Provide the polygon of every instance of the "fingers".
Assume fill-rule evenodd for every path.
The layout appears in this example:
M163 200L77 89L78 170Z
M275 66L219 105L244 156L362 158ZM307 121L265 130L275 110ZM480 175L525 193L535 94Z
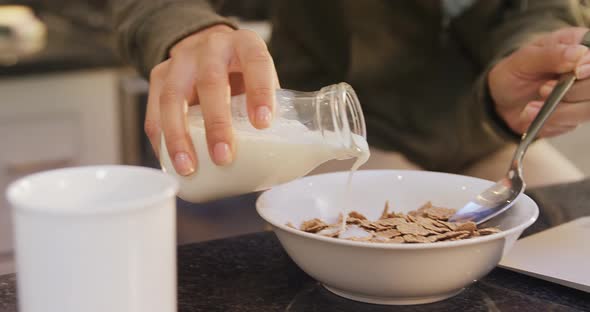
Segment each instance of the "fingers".
M588 80L577 80L574 84L570 89L565 95L563 99L564 102L577 102L590 101L590 79ZM556 80L550 80L545 83L540 87L539 91L539 95L544 99L552 92L557 82Z
M566 112L562 114L564 106L569 104L560 103L555 111L547 121L539 133L537 137L551 137L560 135L576 129L578 125L577 123L572 123L572 121L569 117L570 112ZM525 109L521 112L519 124L519 132L524 134L540 110L543 104L543 101L533 101L525 106ZM588 106L590 108L590 102Z
M160 92L160 111L161 125L166 142L167 151L177 173L184 176L192 174L195 170L197 163L197 157L191 140L188 131L186 117L186 111L188 107L188 103L193 95L192 85L194 76L195 64L186 58L179 57L171 60L167 77Z
M586 79L590 77L590 53L587 52L578 62L575 69L576 79L581 80Z
M583 27L569 27L567 28L560 29L549 34L538 38L533 43L539 46L548 46L558 44L572 45L581 43L583 37L588 30L587 28Z
M167 74L169 64L169 60L159 64L153 68L150 74L150 81L145 120L144 125L144 130L156 155L159 159L161 135L160 114L160 103L159 99L164 80Z
M566 50L563 55L563 60L552 65L547 66L555 66L552 68L559 69L555 72L561 73L574 70L578 79L584 79L590 77L590 53L586 52L582 53L582 57L576 61L575 61L577 53L583 50L582 46L580 44L584 36L588 31L588 28L580 27L568 27L540 37L532 43L533 45L541 49L547 50L547 49L551 50L551 47L566 47ZM559 53L559 48L554 52Z
M561 102L556 109L547 121L543 129L550 132L555 132L554 129L565 130L572 130L582 123L590 120L590 101L585 102L573 103ZM524 130L529 126L540 110L544 103L541 101L534 101L527 104L527 105L521 114L521 120L524 126Z
M569 28L565 28L554 32L546 38L546 45L557 44L576 45L580 43L583 39L584 35L589 31L588 28L580 27L571 27ZM577 79L585 79L590 77L590 53L586 52L578 61L575 68L575 71Z
M555 125L566 126L576 126L586 121L590 120L590 102L580 102L578 103L560 103L558 107L549 119L548 123Z
M588 48L580 44L588 29L581 27L568 27L539 37L530 44L516 51L513 55L513 61L522 72L533 75L536 74L548 73L552 74L569 72L575 69L578 77L580 79L590 76L590 54L588 53ZM583 56L588 59L583 62L581 61ZM584 64L589 66L581 67Z
M197 157L187 128L186 113L189 104L201 104L210 158L218 165L227 165L233 161L234 145L231 110L231 95L246 92L249 119L256 128L265 128L270 126L274 109L275 90L278 85L278 80L273 61L263 40L253 32L244 30L240 31L212 27L184 39L173 47L170 53L171 59L157 66L152 73L145 126L145 130L154 149L159 153L161 133L166 140L166 149L177 173L181 175L189 175L194 172L197 165Z
M270 126L274 110L275 92L277 79L274 64L264 41L253 32L245 30L233 32L236 39L235 46L237 54L243 75L245 86L248 109L250 120L255 127L260 129Z
M196 81L195 81L205 125L206 134L210 157L218 165L226 165L232 162L233 158L233 138L231 109L230 102L230 87L228 75L228 64L231 58L232 44L230 40L230 35L222 33L210 37L209 42L200 51L198 56L200 61L196 73Z
M541 46L532 44L524 47L516 51L511 59L512 64L523 73L530 75L563 73L572 71L575 69L578 62L587 52L588 48L582 45L577 44L573 45L560 44Z
M546 99L556 85L556 79L562 74L568 72L575 72L577 81L565 96L563 102L559 104L543 129L541 133L552 135L573 129L577 124L590 119L589 108L590 104L590 80L583 80L590 77L590 52L588 47L580 44L589 29L569 27L548 34L542 35L519 49L493 67L488 76L490 92L496 106L496 110L512 130L521 133L525 131L538 113L543 104L541 100Z

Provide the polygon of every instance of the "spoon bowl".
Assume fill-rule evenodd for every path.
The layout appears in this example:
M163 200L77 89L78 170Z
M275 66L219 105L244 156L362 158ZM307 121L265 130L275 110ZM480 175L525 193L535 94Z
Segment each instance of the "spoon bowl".
M525 182L518 174L509 174L479 194L461 209L454 214L450 219L451 222L458 222L466 220L472 221L479 225L480 224L487 221L491 218L505 211L513 206L516 198L524 192L525 188Z

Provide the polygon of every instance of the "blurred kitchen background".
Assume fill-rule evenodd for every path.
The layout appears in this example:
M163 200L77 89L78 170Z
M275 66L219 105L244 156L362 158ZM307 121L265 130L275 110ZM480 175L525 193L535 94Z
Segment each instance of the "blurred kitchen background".
M148 83L117 56L104 0L67 1L63 0L0 1L0 274L12 271L12 250L9 208L3 191L10 182L20 177L37 171L69 166L100 164L125 164L159 167L143 131L143 124ZM196 205L178 201L178 243L185 243L224 237L262 230L266 227L254 210L255 195L248 195L201 205ZM232 0L216 4L217 9L224 15L234 16L241 26L256 31L265 39L270 38L270 25L265 21L268 0ZM590 134L590 126L585 125L574 132L551 141L586 173L590 174L590 147L581 144Z
M11 181L33 172L68 166L100 164L124 164L160 167L143 132L143 122L147 97L148 83L118 57L104 0L69 1L55 0L0 1L0 275L12 271L12 243L9 208L3 191ZM207 204L206 210L203 206L178 202L178 233L179 243L207 240L263 230L265 225L253 209L256 195L248 195ZM217 9L227 15L234 16L242 27L253 29L266 39L270 34L270 27L264 20L266 16L266 0L240 0L215 4ZM25 7L14 7L14 3Z

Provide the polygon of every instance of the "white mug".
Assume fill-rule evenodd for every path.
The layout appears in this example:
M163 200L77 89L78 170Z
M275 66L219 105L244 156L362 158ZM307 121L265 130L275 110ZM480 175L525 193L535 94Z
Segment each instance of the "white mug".
M95 166L60 169L30 175L14 182L7 188L7 198L12 207L13 215L19 306L20 312L172 312L176 311L176 265L175 198L178 188L176 180L159 170L129 166Z

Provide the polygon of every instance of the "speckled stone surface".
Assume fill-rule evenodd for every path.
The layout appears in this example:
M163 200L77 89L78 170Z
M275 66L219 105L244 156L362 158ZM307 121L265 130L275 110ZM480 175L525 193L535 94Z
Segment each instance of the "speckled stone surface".
M11 312L16 311L16 280L14 274L9 274L11 275L0 276L0 311L4 312L5 311L9 311Z
M178 290L179 312L208 311L415 311L590 311L590 294L502 269L495 269L483 279L470 286L457 296L437 303L413 306L383 306L359 303L333 295L297 267L284 252L274 234L266 232L182 246L178 250ZM533 230L538 231L590 213L590 180L577 183L550 187L530 191L529 194L537 200L541 207L541 215ZM16 312L16 307L14 274L0 277L0 312Z

